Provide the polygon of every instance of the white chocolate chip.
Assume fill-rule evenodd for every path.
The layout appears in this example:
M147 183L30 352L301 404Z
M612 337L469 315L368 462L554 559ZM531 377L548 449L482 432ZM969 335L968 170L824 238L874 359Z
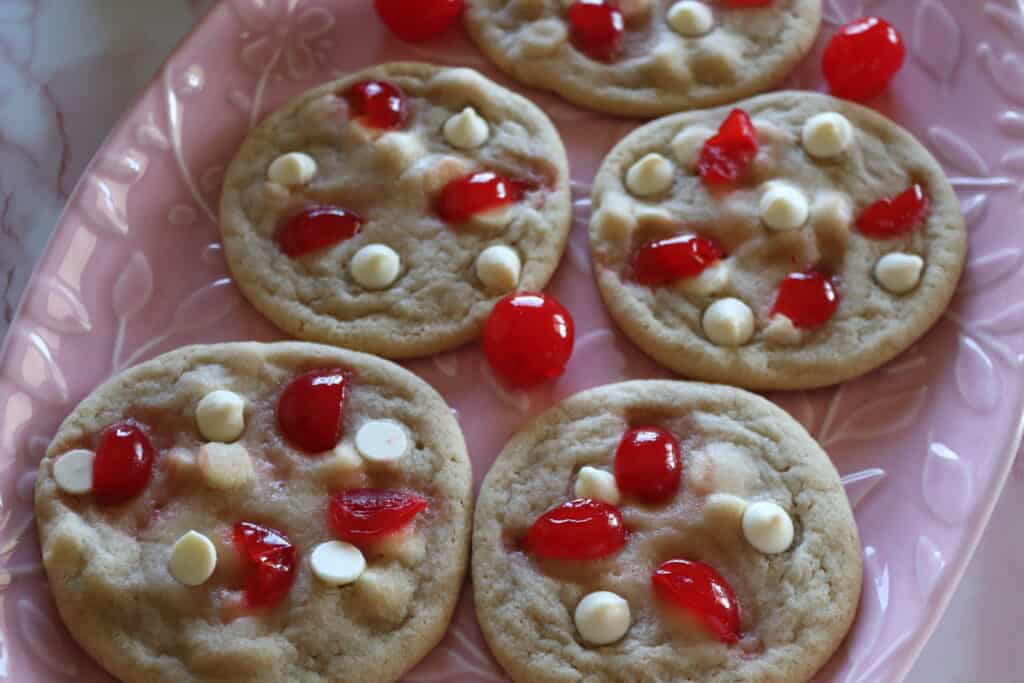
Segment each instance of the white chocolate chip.
M623 638L631 626L631 613L627 601L615 593L604 591L597 591L585 596L577 606L574 615L576 628L583 640L590 644L599 646L611 644Z
M766 554L777 554L787 551L792 544L794 537L794 528L792 520L786 511L774 502L761 501L750 504L744 512L742 523L743 532L746 539L755 549Z
M411 572L392 563L386 567L369 567L352 586L353 597L359 608L372 618L381 620L390 624L398 624L407 616L418 582L411 579Z
M329 541L318 545L312 553L310 563L315 576L328 585L337 586L347 585L357 580L366 569L366 561L360 549L348 543L337 541Z
M781 231L798 229L806 223L809 215L809 207L807 199L801 191L792 185L781 182L772 182L763 195L760 204L760 212L761 218L765 225L772 229Z
M707 308L702 317L702 326L705 333L711 342L719 346L728 347L735 347L745 345L753 335L755 324L753 312L747 304L737 298L724 298L716 301Z
M847 243L849 232L853 219L853 209L848 199L842 193L826 191L816 195L811 212L811 219L816 230L825 235L838 247L843 247Z
M692 171L696 168L702 150L707 140L715 135L714 131L705 126L690 126L677 134L670 144L677 162L685 169Z
M802 331L794 325L791 319L781 314L777 314L771 318L769 323L764 330L764 335L766 339L775 344L788 346L792 346L800 343L803 337Z
M672 5L668 12L667 19L669 24L674 31L686 37L698 37L706 34L711 31L714 26L714 17L710 8L702 2L698 2L694 0L682 0Z
M223 390L216 390L205 395L197 404L195 416L199 431L205 440L227 443L237 440L243 432L245 427L244 418L245 400L234 392Z
M373 556L396 560L409 567L414 567L423 561L426 554L426 538L424 533L417 533L414 525L409 525L398 531L387 535L375 541L372 546Z
M918 286L924 267L924 260L918 255L897 252L887 254L880 258L875 267L875 277L879 284L888 292L899 295L908 293Z
M476 272L477 276L487 289L496 292L506 292L514 290L519 284L522 266L520 257L515 250L505 245L492 245L480 253L476 261Z
M614 475L610 472L589 466L585 466L578 472L574 488L576 498L588 498L604 502L613 505L617 505L621 498Z
M802 140L805 150L812 156L819 159L829 159L837 157L847 150L853 141L854 135L853 126L845 116L834 112L826 112L814 116L807 120L802 131Z
M267 175L270 180L286 187L296 187L304 185L314 178L318 169L317 162L307 154L299 152L291 152L278 157L270 164Z
M168 569L172 577L181 584L190 587L198 586L206 582L212 575L217 565L217 552L215 546L208 537L191 529L178 539L174 545L168 563Z
M209 487L216 490L227 491L244 488L251 485L256 479L252 461L246 448L240 444L207 443L200 447L198 455L198 466L204 482Z
M674 171L672 164L664 157L655 153L650 153L632 165L626 176L626 186L633 195L640 197L651 197L663 193L672 186Z
M72 495L80 495L90 492L93 487L93 466L95 455L93 451L82 449L76 449L65 453L54 462L53 469L54 480L61 490Z
M382 463L395 461L405 456L409 449L409 439L405 428L399 423L389 420L375 420L364 423L359 429L355 438L356 447L362 456L372 462Z
M693 296L706 296L714 294L722 290L729 282L731 275L730 266L725 262L718 262L708 267L697 276L680 280L676 286L680 291Z
M706 499L703 510L705 520L709 525L726 530L737 530L741 528L743 516L748 505L746 500L736 495L725 493L713 493Z
M598 211L595 219L600 237L604 240L613 243L619 243L626 242L639 223L633 209L633 203L626 195L618 193L608 193L601 201L601 207Z
M390 167L403 171L412 167L427 155L428 151L419 136L405 132L392 131L380 136L377 140L376 150L380 158Z
M763 144L786 143L791 143L795 141L796 137L789 130L778 125L766 117L754 117L751 122L756 132L759 142Z
M399 255L389 246L382 244L371 244L360 248L352 258L350 264L350 273L357 283L366 288L376 290L388 288L397 280L401 267L401 260Z
M489 125L472 107L466 107L463 111L450 117L443 126L443 132L447 142L457 149L467 150L480 147L486 142L489 136Z

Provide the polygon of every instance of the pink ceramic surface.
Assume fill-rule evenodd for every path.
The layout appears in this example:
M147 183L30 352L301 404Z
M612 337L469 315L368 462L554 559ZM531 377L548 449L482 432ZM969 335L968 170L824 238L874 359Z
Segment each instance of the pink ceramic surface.
M42 570L32 514L33 471L55 429L73 405L109 374L179 345L241 339L273 340L281 337L240 298L228 277L214 223L223 168L248 128L286 98L349 69L400 58L470 66L496 74L459 34L425 47L404 46L387 35L363 0L223 0L178 51L103 146L78 186L34 277L0 358L0 677L15 681L110 680L69 638L56 615ZM901 681L950 598L991 512L1019 442L1024 390L1024 305L1016 295L1024 283L1024 250L1017 230L1024 214L1024 9L1016 1L826 0L826 37L840 23L869 11L883 15L904 31L911 57L890 94L874 104L918 134L943 161L961 195L971 230L970 266L958 296L945 320L919 344L883 370L833 390L773 396L823 442L843 474L865 544L865 585L860 614L849 641L817 679L821 683L874 683ZM565 377L531 393L505 391L494 381L477 346L410 364L457 408L480 481L507 437L529 418L577 390L627 378L665 376L610 326L591 279L585 240L590 178L604 154L635 123L593 115L536 92L528 92L551 114L565 138L573 164L577 220L568 254L550 289L573 312L578 329L578 347ZM482 641L467 597L444 643L404 679L410 683L503 681ZM790 81L794 87L820 89L819 49Z

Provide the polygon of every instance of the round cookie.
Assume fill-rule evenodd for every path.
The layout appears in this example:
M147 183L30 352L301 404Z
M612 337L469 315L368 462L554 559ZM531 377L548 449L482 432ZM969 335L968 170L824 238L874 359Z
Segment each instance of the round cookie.
M404 369L376 357L314 344L284 342L272 344L236 343L182 348L120 373L94 391L63 422L40 465L35 502L43 559L59 613L75 639L110 673L127 683L169 683L181 681L394 681L430 651L442 637L453 612L468 563L472 479L463 436L447 405L428 385ZM381 500L365 490L388 491L393 508L406 511L401 524L391 518L390 534L362 531L342 514L356 503ZM306 382L311 371L336 375L341 370L345 384ZM117 424L121 436L136 434L129 451L121 450L109 427ZM151 446L152 477L130 475L145 458ZM212 425L219 425L221 438L238 437L231 443L206 442ZM92 471L76 466L75 454L94 454ZM396 429L405 434L404 451L394 449Z
M344 346L393 358L423 357L475 340L492 305L511 290L540 291L550 280L564 251L571 219L567 158L561 140L547 116L532 103L472 71L414 63L391 63L370 68L308 91L266 118L246 139L227 171L221 201L221 229L229 268L245 297L278 327L302 339ZM505 204L481 203L480 192L496 194ZM301 220L318 207L333 210L306 221ZM459 187L457 180L480 176L472 187Z
M936 159L908 132L874 111L821 94L790 91L763 95L727 108L673 115L645 125L622 140L603 162L594 183L590 246L598 285L612 318L640 348L664 365L687 377L763 390L813 388L841 382L877 368L911 346L938 320L951 300L964 266L967 247L966 227L957 197ZM731 145L745 165L733 184L715 177L715 155ZM720 125L739 132L746 111L755 149L715 134ZM666 250L664 240L677 241Z
M859 599L862 573L861 548L853 516L838 475L827 456L799 424L768 400L731 387L668 381L631 381L578 393L536 419L510 441L483 482L475 513L472 566L477 614L490 647L502 666L520 683L646 681L654 683L677 681L772 683L802 683L809 680L838 647L853 622ZM621 549L597 560L551 559L534 552L535 529L543 515L582 493L607 498L609 486L592 486L594 468L619 484L617 508L629 533ZM729 584L740 607L736 641L726 644L684 610L665 601L652 584L654 571L675 558L705 563ZM682 471L680 486L658 503L645 502L625 486L619 445L629 429L666 429L675 440ZM765 537L756 533L764 509L776 510L781 520L792 522L792 534L767 555L753 547ZM591 602L601 600L609 617L595 619ZM587 640L606 635L619 638L603 646ZM559 547L572 546L576 530L565 533ZM605 597L606 591L624 600L629 612Z
M822 18L822 0L769 0L766 7L742 7L740 2L692 0L622 0L618 3L589 0L467 0L465 24L479 48L503 70L528 85L556 92L576 105L618 115L647 117L726 103L764 91L779 83L812 47ZM621 48L611 57L596 51L573 28L572 13L590 14L581 20L587 25L603 25L610 20L596 15L600 4L616 5L622 27Z

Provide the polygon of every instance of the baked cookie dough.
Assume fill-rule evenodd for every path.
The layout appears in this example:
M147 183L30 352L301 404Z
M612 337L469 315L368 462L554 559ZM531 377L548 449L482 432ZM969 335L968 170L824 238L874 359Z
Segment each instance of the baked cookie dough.
M621 329L645 352L682 376L758 389L802 389L834 384L874 370L911 346L939 319L952 298L966 260L967 234L958 199L937 161L909 132L874 111L820 94L790 91L764 95L729 107L670 116L643 126L622 140L603 162L594 183L590 243L597 281L608 310ZM744 120L750 140L743 140Z
M472 71L412 63L390 63L371 68L310 90L275 112L249 134L227 171L221 202L221 228L228 265L244 296L278 327L301 339L343 346L393 358L423 357L475 340L491 307L501 296L515 290L541 291L553 274L565 249L571 216L567 160L562 142L547 116L532 103Z
M126 683L160 683L232 681L389 682L397 679L438 644L452 615L468 562L472 477L462 434L446 404L426 383L392 363L371 356L314 344L286 342L272 344L240 343L182 348L127 370L93 391L63 422L40 465L35 502L44 563L59 613L74 637L106 670Z
M485 479L475 512L472 567L477 614L487 640L500 665L519 683L618 682L805 683L825 664L849 630L859 602L862 573L861 548L853 516L838 474L825 453L789 415L763 398L730 387L670 381L632 381L581 392L548 411L512 438ZM690 567L698 578L716 576L717 592L682 594L683 599L734 605L733 623L715 622L664 597L663 574ZM613 510L625 530L616 544L601 546L592 523L563 524L563 530L537 529L575 497L569 507ZM676 464L674 478L652 473L652 433L671 445ZM573 560L567 547L599 557Z
M620 0L467 0L466 27L481 50L502 69L528 85L556 92L579 106L619 115L656 116L687 109L711 107L754 95L779 83L813 46L822 17L822 0L768 0L759 3L740 0Z

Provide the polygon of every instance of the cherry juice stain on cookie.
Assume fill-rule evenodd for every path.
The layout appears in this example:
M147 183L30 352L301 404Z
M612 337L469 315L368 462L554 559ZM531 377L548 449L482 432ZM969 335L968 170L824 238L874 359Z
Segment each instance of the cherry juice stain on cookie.
M558 506L541 516L530 529L525 540L525 550L536 556L550 559L569 560L590 560L602 558L618 552L626 544L627 530L621 514L615 506L591 499L577 499Z
M369 127L382 130L398 129L405 121L408 111L406 96L399 87L385 81L373 80L357 82L346 91L345 96L355 117Z
M905 62L906 50L902 37L896 29L882 18L868 16L842 26L828 44L823 57L823 71L832 93L837 96L857 101L865 101L882 93Z
M902 236L912 231L924 222L929 210L929 200L924 188L919 184L915 184L894 198L881 200L869 206L861 213L856 222L858 230L867 237L883 240Z
M639 427L628 430L623 436L615 455L614 465L615 477L619 490L649 503L663 502L674 496L680 487L682 470L679 445L674 435L659 427Z
M683 279L695 277L723 258L723 252L714 240L698 235L681 235L665 239L649 242L643 245L635 252L632 262L633 276L639 283L652 286L668 285Z
M348 387L348 381L343 371L338 369L312 371L295 378L284 389L277 403L277 422L286 440L294 446L309 454L323 453L335 447L343 435L342 419Z
M288 593L294 580L297 563L295 547L284 533L270 527L251 522L239 522L233 527L232 538L234 546L247 561L249 565L245 582L245 600L248 607L262 607L274 605L282 600Z
M796 328L815 328L825 324L832 318L838 308L840 296L836 286L832 278L814 269L804 272L792 273L786 277L780 285L776 300L771 310L771 315L781 314L790 319Z
M154 449L147 435L140 425L132 421L125 421L107 427L101 434L93 466L93 491L97 502L106 505L118 504L136 497L145 489L151 478L154 461Z
M334 532L342 539L357 546L362 546L397 532L409 525L419 514L428 508L430 502L421 495L400 491L369 489L355 489L333 495L329 501L329 521Z
M573 349L575 333L573 319L567 310L553 297L540 293L519 293L507 296L497 303L486 322L484 333L484 351L492 368L506 383L519 388L528 388L563 374Z
M705 563L680 559L664 562L653 574L651 580L655 592L659 599L673 607L684 611L698 620L718 639L727 644L734 644L739 641L740 621L740 608L732 587L718 572Z
M698 161L698 171L704 183L710 187L718 189L727 189L741 182L744 178L752 161L756 156L759 148L756 131L748 114L740 109L734 109L721 125L717 134L707 140L702 149Z
M302 256L329 247L353 237L360 232L363 221L361 217L341 207L327 207L320 206L306 209L284 222L275 235L275 240L283 252L293 258Z

